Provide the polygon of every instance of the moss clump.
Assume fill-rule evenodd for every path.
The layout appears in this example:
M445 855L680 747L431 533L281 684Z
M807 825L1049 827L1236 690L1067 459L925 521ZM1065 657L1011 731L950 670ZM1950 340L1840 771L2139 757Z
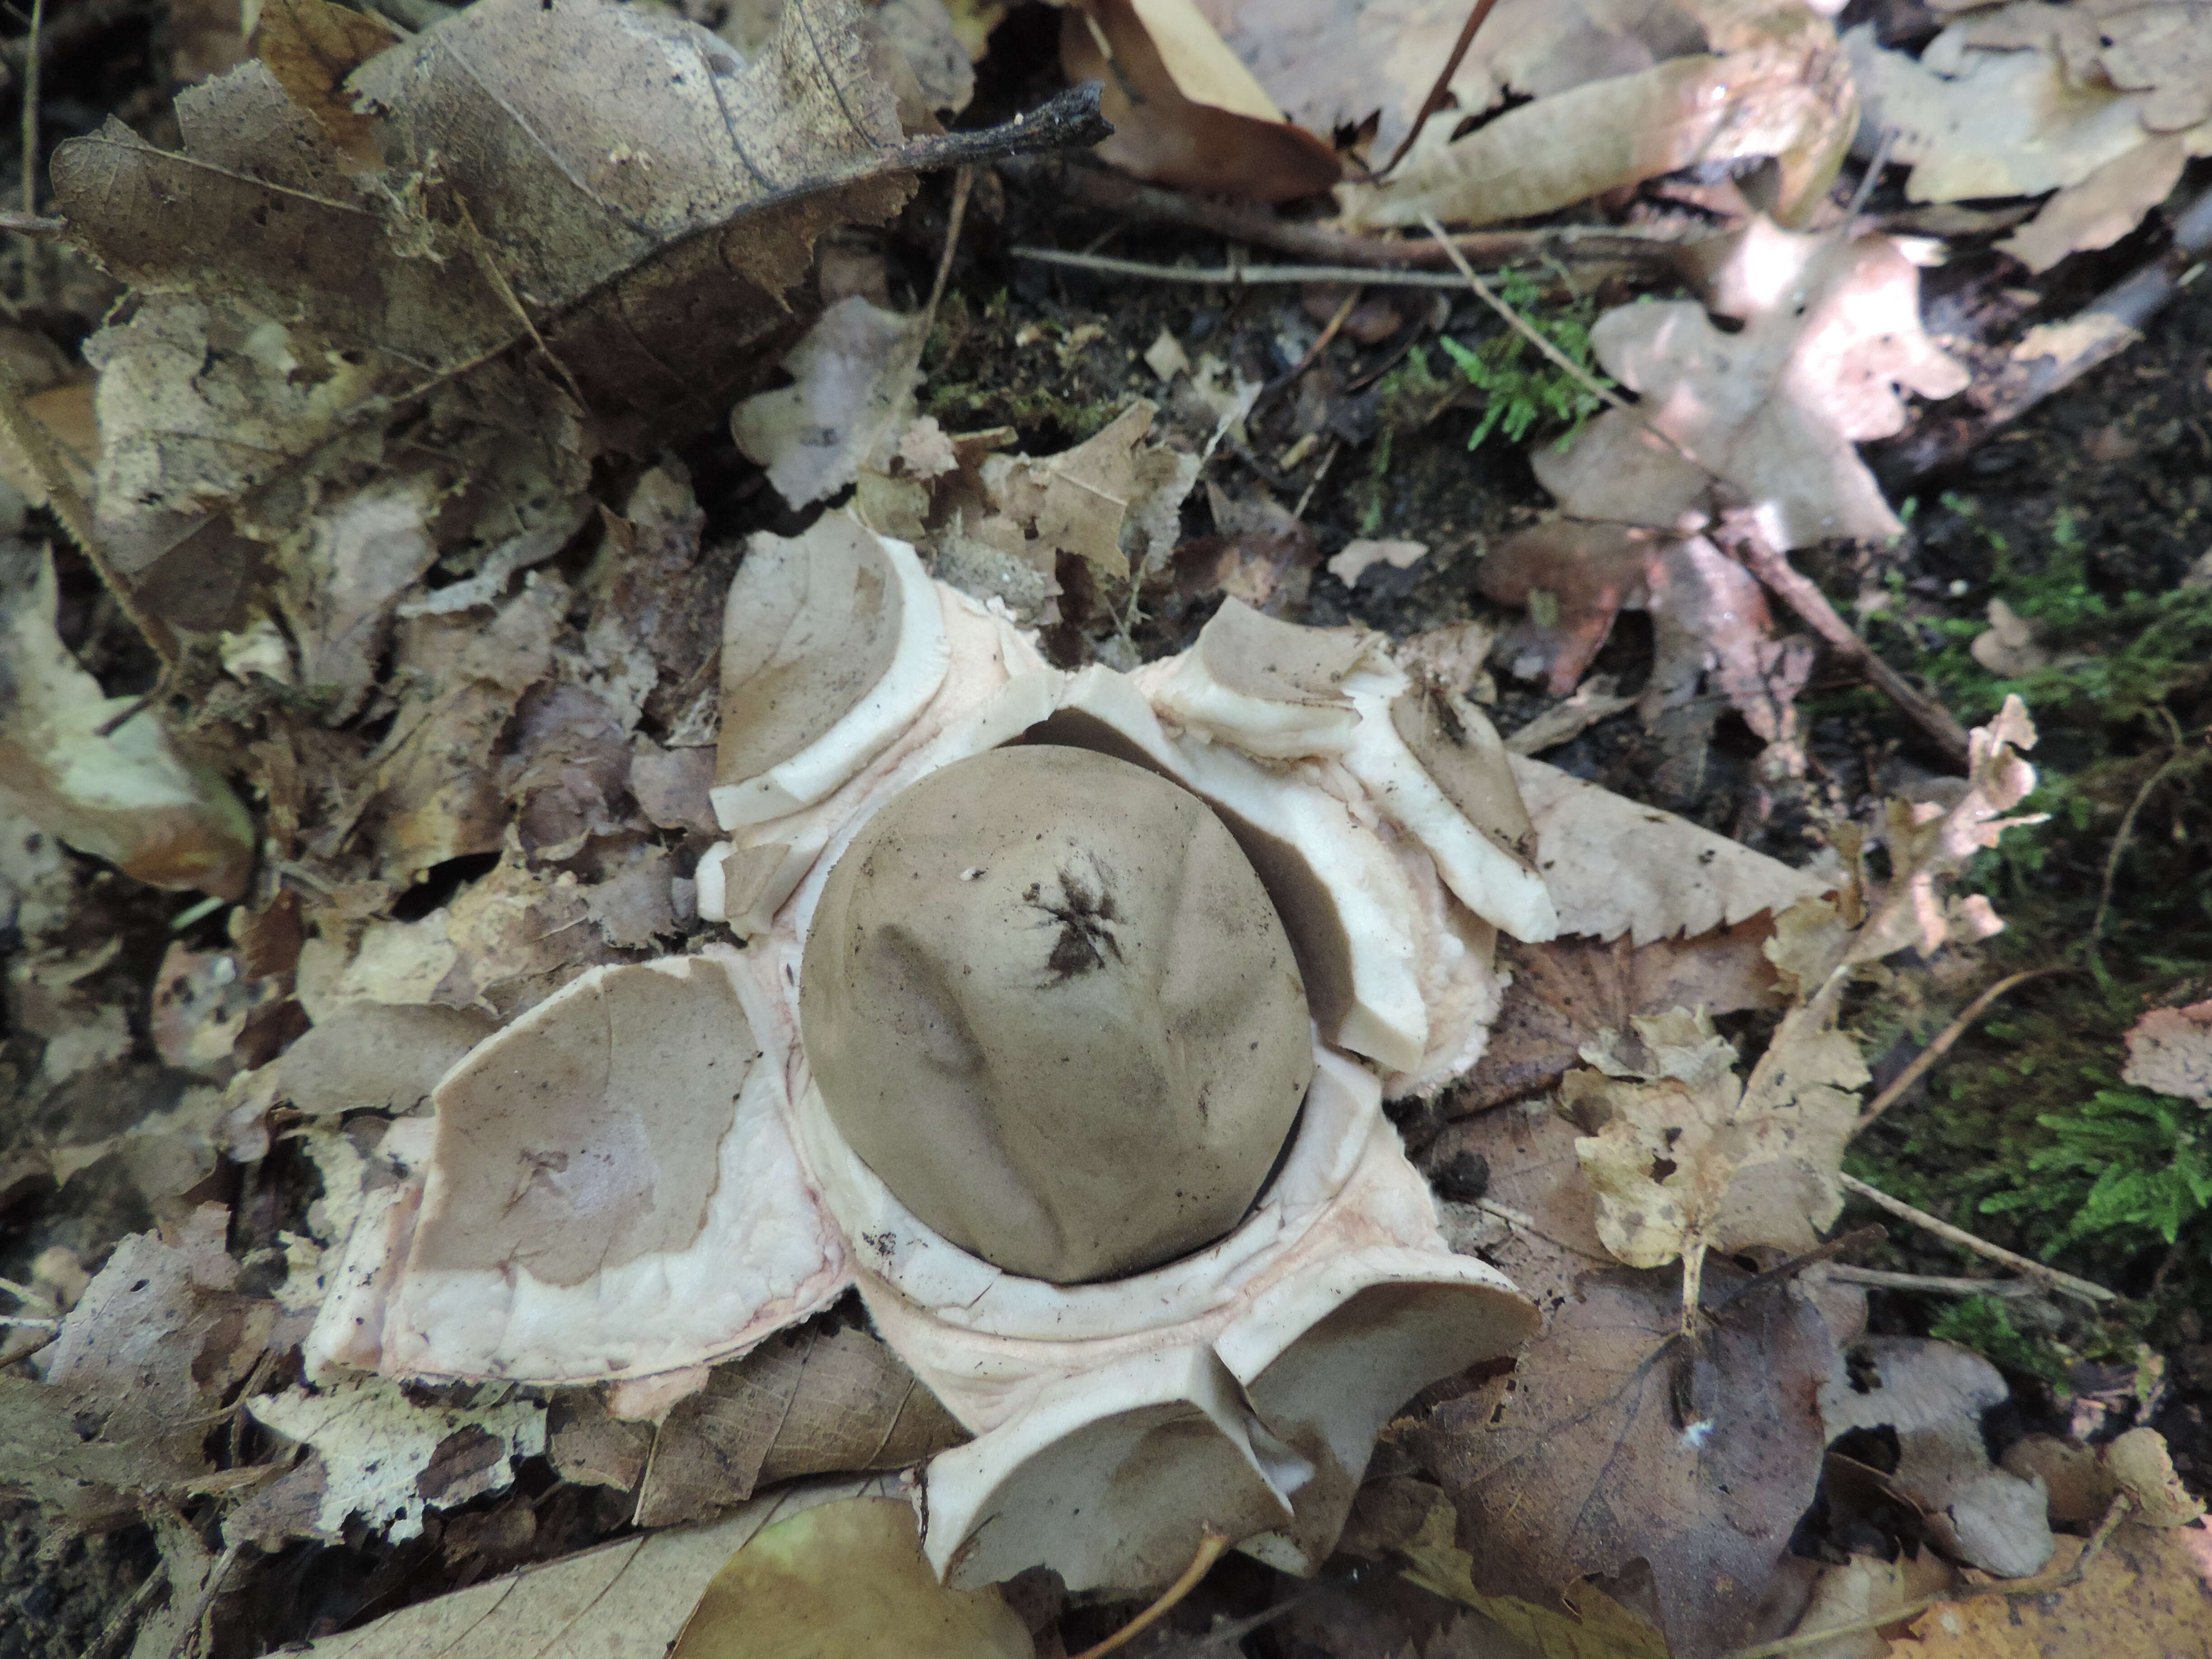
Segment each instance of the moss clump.
M1543 354L1518 330L1506 329L1471 348L1446 335L1438 342L1469 385L1485 395L1484 415L1469 436L1468 448L1476 449L1496 430L1516 444L1539 426L1561 428L1557 444L1563 448L1603 404L1585 379L1568 373ZM1592 362L1590 328L1595 318L1595 300L1577 296L1563 307L1542 307L1543 292L1525 273L1508 270L1497 281L1498 297L1571 362L1587 373ZM1597 383L1609 387L1613 382L1593 375Z

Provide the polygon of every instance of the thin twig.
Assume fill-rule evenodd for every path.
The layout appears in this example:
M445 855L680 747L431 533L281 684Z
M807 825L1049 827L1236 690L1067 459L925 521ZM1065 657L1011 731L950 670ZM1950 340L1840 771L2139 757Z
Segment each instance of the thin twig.
M453 198L459 209L459 220L478 267L509 313L520 325L541 354L558 374L575 403L580 416L588 416L591 405L579 381L562 359L554 352L510 282L490 245L476 223L465 199L457 193Z
M1835 1262L1824 1269L1830 1280L1869 1287L1943 1295L2014 1297L2041 1293L2045 1287L2023 1279L1984 1279L1954 1276L1925 1275L1865 1267Z
M1800 1632L1789 1637L1740 1649L1723 1656L1723 1659L1771 1659L1830 1644L1838 1638L1875 1632L1899 1620L1912 1619L1939 1606L1991 1596L2040 1595L2068 1589L2081 1583L2116 1526L2133 1505L2126 1493L2118 1494L2078 1558L2065 1571L2042 1577L1989 1583L1928 1596L1856 1622Z
M1994 1002L2019 985L2037 978L2075 970L2063 967L2049 967L2015 973L1986 988L1863 1109L1854 1127L1853 1134L1864 1131L1919 1079L1971 1027Z
M1348 288L1347 292L1319 334L1292 368L1264 387L1252 405L1255 413L1292 386L1312 367L1329 344L1333 343L1358 304L1364 291L1361 285L1355 283Z
M946 288L958 244L973 185L974 166L963 165L956 169L945 241L923 316L920 336L926 341Z
M1463 254L1450 246L1448 236L1432 214L1423 213L1422 223L1431 237L1445 246L1460 279L1558 368L1607 404L1630 413L1650 426L1629 402L1573 360L1504 301L1476 273Z
M1011 250L1013 257L1046 264L1165 282L1237 287L1320 283L1364 283L1458 291L1466 286L1459 276L1447 273L1414 270L1377 271L1372 268L1350 265L1245 264L1205 267L1174 266L1107 255L1020 246Z
M1340 440L1332 437L1329 446L1312 478L1304 488L1292 513L1293 520L1302 520L1307 507L1317 490L1328 474L1342 447Z
M1894 125L1885 125L1881 129L1875 149L1854 192L1845 215L1847 220L1856 219L1879 181L1899 136L1899 130Z
M1450 82L1457 72L1478 30L1496 5L1498 0L1476 0L1441 71L1433 82L1402 139L1382 168L1371 177L1378 182L1395 168L1413 146L1430 118L1445 106L1449 95Z
M21 118L21 213L27 217L35 216L37 207L37 176L40 151L40 44L44 18L44 0L33 0L26 45Z
M84 1655L84 1659L111 1659L122 1651L156 1598L169 1587L170 1580L163 1566L158 1561L146 1578L137 1587Z
M999 164L1001 172L1029 184L1056 204L1138 222L1170 224L1205 232L1234 242L1320 262L1354 265L1369 270L1445 264L1444 250L1431 240L1352 234L1285 218L1264 207L1139 184L1100 166L1058 155L1014 158ZM1483 263L1546 257L1576 262L1616 262L1650 270L1672 265L1691 233L1688 225L1676 230L1565 225L1534 229L1474 231L1454 234L1449 244Z
M94 735L103 739L111 738L114 732L137 715L162 699L168 691L175 665L173 662L164 662L155 685L147 691L131 701L125 708L94 728Z
M1816 585L1797 570L1758 528L1748 513L1726 514L1715 539L1726 542L1763 584L1813 629L1833 651L1850 663L1869 683L1885 694L1933 738L1954 763L1965 768L1970 758L1969 734L1948 710L1880 658L1836 611Z
M2199 757L2185 747L2185 740L2177 734L2172 753L2150 775L2135 794L2120 823L2107 856L2102 878L2099 904L2087 936L2088 947L2093 960L2097 957L2109 914L2119 864L2132 838L2134 826L2142 810L2155 790L2175 773L2197 763Z
M189 1616L179 1621L182 1627L169 1659L179 1659L201 1644L204 1622L244 1547L244 1539L229 1543L211 1566L194 1600Z
M2000 1247L1890 1195L1848 1174L1840 1172L1837 1179L1844 1188L1955 1245L1998 1262L2037 1280L2052 1291L2094 1304L2119 1300L2112 1291Z
M1074 1656L1071 1659L1097 1659L1121 1648L1158 1621L1194 1589L1231 1542L1226 1534L1209 1530L1203 1534L1193 1559L1182 1576L1158 1598L1113 1635Z

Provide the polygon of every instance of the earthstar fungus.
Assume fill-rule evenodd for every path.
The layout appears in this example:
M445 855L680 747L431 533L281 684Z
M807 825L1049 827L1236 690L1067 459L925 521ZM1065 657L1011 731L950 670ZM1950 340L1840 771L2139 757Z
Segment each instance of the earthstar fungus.
M1228 601L1192 651L1136 672L1054 670L1004 615L927 577L911 549L831 514L795 540L756 537L730 593L714 812L732 837L698 866L700 911L744 940L652 963L594 969L475 1048L440 1082L427 1151L419 1122L394 1126L414 1171L365 1207L318 1320L310 1361L408 1376L626 1384L631 1403L676 1398L703 1368L858 1290L878 1329L975 1438L927 1464L916 1481L928 1559L955 1583L978 1584L1045 1564L1078 1589L1170 1578L1210 1529L1285 1571L1310 1571L1331 1552L1380 1425L1428 1382L1514 1350L1538 1321L1495 1268L1449 1250L1381 1099L1438 1089L1479 1057L1502 988L1490 964L1498 929L1540 940L1559 928L1511 766L1480 713L1397 664L1378 635L1291 627Z

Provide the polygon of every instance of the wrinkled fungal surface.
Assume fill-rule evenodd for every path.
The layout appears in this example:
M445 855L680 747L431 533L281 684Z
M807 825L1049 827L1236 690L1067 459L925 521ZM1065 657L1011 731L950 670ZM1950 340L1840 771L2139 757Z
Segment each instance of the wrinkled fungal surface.
M800 974L802 1028L816 1082L839 1133L919 1218L950 1241L1012 1273L1066 1284L1131 1273L1190 1253L1227 1232L1251 1206L1292 1124L1313 1069L1305 996L1288 940L1260 878L1219 821L1194 795L1130 763L1075 748L1022 744L958 762L906 790L879 811L836 863L815 913Z

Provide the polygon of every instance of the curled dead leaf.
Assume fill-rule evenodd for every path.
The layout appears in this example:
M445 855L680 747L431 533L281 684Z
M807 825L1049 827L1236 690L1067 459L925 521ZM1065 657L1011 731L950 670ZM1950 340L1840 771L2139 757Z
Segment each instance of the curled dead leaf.
M106 860L133 878L166 888L197 888L233 901L244 894L257 851L253 825L244 806L220 776L180 751L165 730L159 711L129 697L109 698L64 647L54 629L58 592L51 556L19 544L0 550L0 803L76 849Z

